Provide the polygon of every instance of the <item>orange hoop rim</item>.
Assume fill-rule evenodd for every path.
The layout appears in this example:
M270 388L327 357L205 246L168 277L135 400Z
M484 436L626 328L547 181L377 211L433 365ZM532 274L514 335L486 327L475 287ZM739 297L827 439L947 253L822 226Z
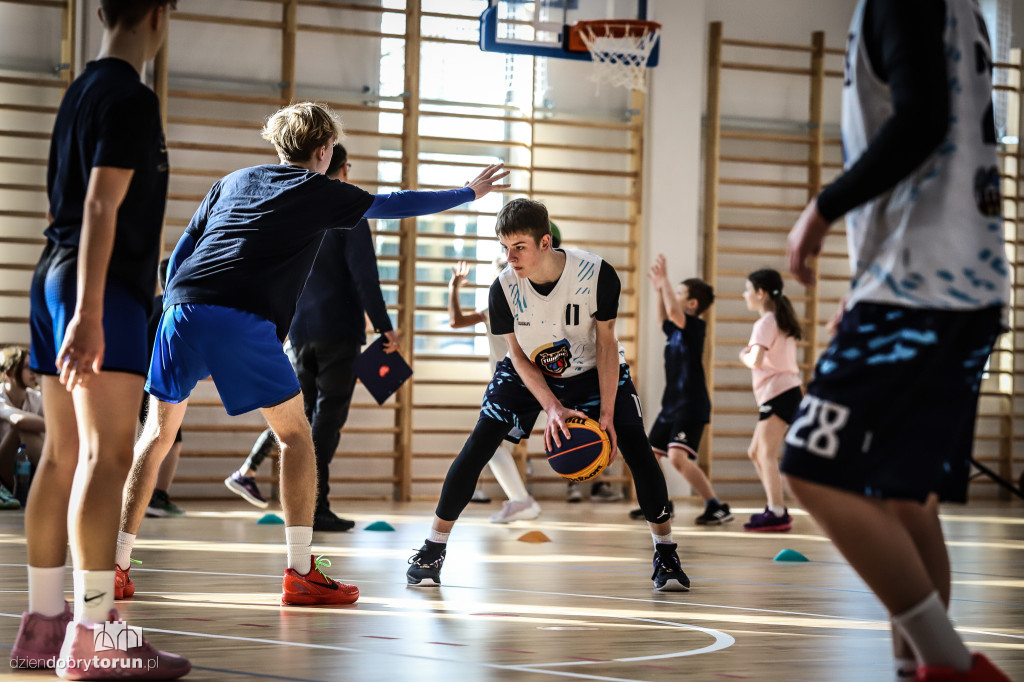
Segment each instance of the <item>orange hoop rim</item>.
M661 24L656 21L623 19L598 19L596 20L583 20L576 22L569 27L567 49L572 52L589 52L588 48L580 36L581 31L588 30L596 37L609 37L613 38L640 37L661 29Z

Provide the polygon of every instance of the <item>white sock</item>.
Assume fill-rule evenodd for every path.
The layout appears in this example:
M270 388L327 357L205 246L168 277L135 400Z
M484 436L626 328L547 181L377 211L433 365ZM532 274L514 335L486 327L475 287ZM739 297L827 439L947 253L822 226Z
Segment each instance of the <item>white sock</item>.
M244 465L238 469L237 472L241 477L248 477L248 466Z
M73 578L75 594L74 611L74 621L89 625L108 622L110 618L110 613L114 606L114 570L73 570Z
M44 616L56 616L62 614L65 609L64 586L64 566L52 567L38 567L28 566L29 612L37 613Z
M502 441L489 462L490 469L508 499L514 501L526 501L529 496L512 454L512 445L507 441Z
M916 679L917 664L916 659L911 658L907 659L903 658L894 659L894 678L895 682L904 682Z
M119 531L117 539L115 561L116 565L124 570L129 569L131 564L131 555L134 545L136 539L136 535Z
M660 544L674 544L671 532L665 535L658 535L652 532L652 535L655 545Z
M893 616L892 621L903 635L913 651L919 665L952 667L955 671L964 672L972 667L971 655L951 623L945 608L937 592L933 592L920 603L900 614Z
M450 533L443 533L436 531L432 528L427 538L429 541L442 544L447 544Z
M786 513L786 507L782 505L770 505L769 510L777 517L783 517Z
M312 540L313 530L311 526L290 526L285 528L288 558L288 567L294 570L301 575L308 574L312 568Z

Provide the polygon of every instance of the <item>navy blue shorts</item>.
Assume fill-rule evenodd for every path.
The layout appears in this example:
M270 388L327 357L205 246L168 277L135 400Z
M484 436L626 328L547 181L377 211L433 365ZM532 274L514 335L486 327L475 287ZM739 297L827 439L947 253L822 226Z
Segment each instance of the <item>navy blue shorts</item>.
M666 418L660 413L649 434L649 440L653 449L662 453L667 453L670 446L677 446L684 449L691 460L696 459L706 422L683 418L679 419Z
M299 393L299 383L272 322L255 314L221 306L188 303L174 305L164 310L160 321L145 391L164 402L179 403L188 398L198 382L208 376L212 377L228 414L233 416L282 403Z
M1000 310L956 311L917 309L861 302L844 314L838 333L816 365L814 378L786 437L786 450L780 469L790 476L872 497L923 501L933 492L948 501L966 501L978 397L983 370L1000 329Z
M49 241L34 272L30 290L30 368L41 375L57 375L56 356L63 342L66 329L74 314L76 302L78 249L58 246ZM147 336L147 308L121 284L108 279L105 286L102 324L104 332L104 352L102 370L126 372L145 376L149 362L149 346Z
M496 365L495 373L486 390L479 417L492 419L510 424L510 432L505 439L517 443L532 432L536 420L541 411L540 405L517 373L510 358L506 357ZM544 377L548 386L565 408L582 411L596 421L600 415L600 391L596 369L568 378L558 378ZM638 396L630 377L628 364L620 364L613 423L614 427L638 425L643 429L643 419Z

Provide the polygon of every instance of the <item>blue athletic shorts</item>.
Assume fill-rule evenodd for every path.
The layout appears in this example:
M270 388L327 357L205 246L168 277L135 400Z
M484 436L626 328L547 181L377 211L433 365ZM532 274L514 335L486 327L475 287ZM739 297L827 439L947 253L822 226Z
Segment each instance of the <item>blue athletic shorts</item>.
M780 468L790 476L872 497L923 501L934 491L945 501L966 501L977 406L983 370L1000 329L1000 310L956 311L917 309L863 302L845 313L836 336L816 364L815 374L786 437L786 451Z
M494 375L486 390L479 416L507 423L512 427L505 439L515 443L531 433L540 411L540 405L517 373L510 358L506 357L497 363ZM568 378L558 378L544 377L547 385L564 407L585 412L591 419L598 420L600 415L600 389L596 369ZM630 377L628 364L620 364L613 423L615 427L637 425L643 428L643 419L638 396Z
M212 377L228 414L233 416L282 403L299 393L299 383L272 322L255 314L221 306L185 303L174 305L164 310L160 320L146 387L146 392L165 402L179 403L188 398L198 382L208 376Z
M30 290L30 368L41 375L57 375L56 356L63 342L67 325L73 317L76 303L78 248L61 247L49 241L34 272ZM104 291L103 325L105 346L102 370L124 372L145 376L149 362L149 346L147 336L147 308L121 284L108 279Z

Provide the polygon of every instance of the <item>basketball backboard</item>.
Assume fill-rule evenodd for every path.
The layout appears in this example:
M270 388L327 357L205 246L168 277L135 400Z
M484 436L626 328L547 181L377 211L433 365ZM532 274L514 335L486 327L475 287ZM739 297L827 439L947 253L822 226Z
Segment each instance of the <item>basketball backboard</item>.
M567 27L578 21L612 19L647 19L647 0L489 0L489 5L480 18L480 47L482 51L540 56L583 61L592 61L591 53L585 51L570 51L567 44L568 38ZM646 66L657 66L659 48L656 44Z

